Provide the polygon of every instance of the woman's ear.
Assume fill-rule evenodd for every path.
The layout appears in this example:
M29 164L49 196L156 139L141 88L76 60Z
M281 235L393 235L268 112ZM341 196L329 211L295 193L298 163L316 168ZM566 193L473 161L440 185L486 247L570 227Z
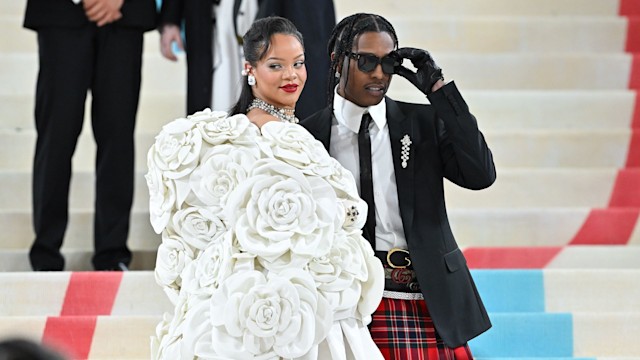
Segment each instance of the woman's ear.
M245 60L244 66L242 71L242 75L245 76L246 76L252 73L252 67L250 63L246 61Z

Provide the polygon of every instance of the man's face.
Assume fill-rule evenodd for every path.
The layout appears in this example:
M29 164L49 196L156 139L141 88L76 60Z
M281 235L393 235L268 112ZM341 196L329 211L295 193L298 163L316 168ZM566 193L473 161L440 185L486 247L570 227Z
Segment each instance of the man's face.
M375 105L381 102L389 87L392 75L384 73L380 64L376 65L372 71L366 72L359 69L357 60L346 55L342 67L342 74L337 92L346 99L361 107L366 107ZM370 54L382 58L391 53L394 49L394 43L390 34L386 32L366 32L359 35L352 50L353 54ZM349 62L348 71L347 77L344 72L347 68L347 62Z

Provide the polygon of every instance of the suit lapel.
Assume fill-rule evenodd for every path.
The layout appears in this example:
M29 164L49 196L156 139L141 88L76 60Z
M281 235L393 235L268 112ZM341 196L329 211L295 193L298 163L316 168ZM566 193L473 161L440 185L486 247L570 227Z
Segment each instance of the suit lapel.
M387 114L387 122L389 126L389 131L394 168L397 187L398 198L401 215L406 236L407 230L411 228L414 215L414 181L415 145L409 145L409 158L407 161L407 166L403 168L401 159L402 153L402 138L408 135L409 139L414 139L413 132L412 121L406 118L396 102L389 98L386 98Z
M314 130L310 130L315 137L322 142L328 153L329 150L331 134L331 127L332 123L333 115L332 107L326 107L314 120L312 125Z

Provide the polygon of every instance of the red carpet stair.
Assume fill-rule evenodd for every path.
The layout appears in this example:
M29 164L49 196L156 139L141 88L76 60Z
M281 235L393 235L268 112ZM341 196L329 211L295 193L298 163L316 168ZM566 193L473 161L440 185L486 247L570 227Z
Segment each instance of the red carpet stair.
M450 219L495 326L469 344L478 359L640 359L640 205L640 104L637 93L640 86L640 0L460 0L453 2L430 0L390 0L356 1L336 0L338 18L357 11L380 12L396 26L401 46L423 47L431 51L447 77L456 81L493 149L499 178L493 187L476 193L446 184ZM30 273L26 254L32 240L30 183L35 134L32 115L37 69L37 50L35 34L20 27L25 1L0 0L0 22L5 30L0 39L0 178L4 187L0 199L0 225L4 229L0 245L0 276L6 287L0 298L0 338L19 335L52 344L78 359L149 359L149 339L163 313L171 306L153 278L155 251L160 241L149 225L145 178L146 151L163 124L184 114L185 60L175 64L160 58L157 32L146 35L142 91L137 130L137 181L130 244L136 256L130 273L83 272L91 269L94 146L88 125L83 132L74 160L70 221L64 245L68 273ZM427 102L406 80L396 77L389 94L408 101Z

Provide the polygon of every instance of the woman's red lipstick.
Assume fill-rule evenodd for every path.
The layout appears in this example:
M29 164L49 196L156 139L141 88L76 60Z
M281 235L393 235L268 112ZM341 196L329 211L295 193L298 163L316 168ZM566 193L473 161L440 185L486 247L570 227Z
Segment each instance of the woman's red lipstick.
M283 86L280 88L286 92L291 93L292 93L297 91L298 85L294 84L288 84Z

